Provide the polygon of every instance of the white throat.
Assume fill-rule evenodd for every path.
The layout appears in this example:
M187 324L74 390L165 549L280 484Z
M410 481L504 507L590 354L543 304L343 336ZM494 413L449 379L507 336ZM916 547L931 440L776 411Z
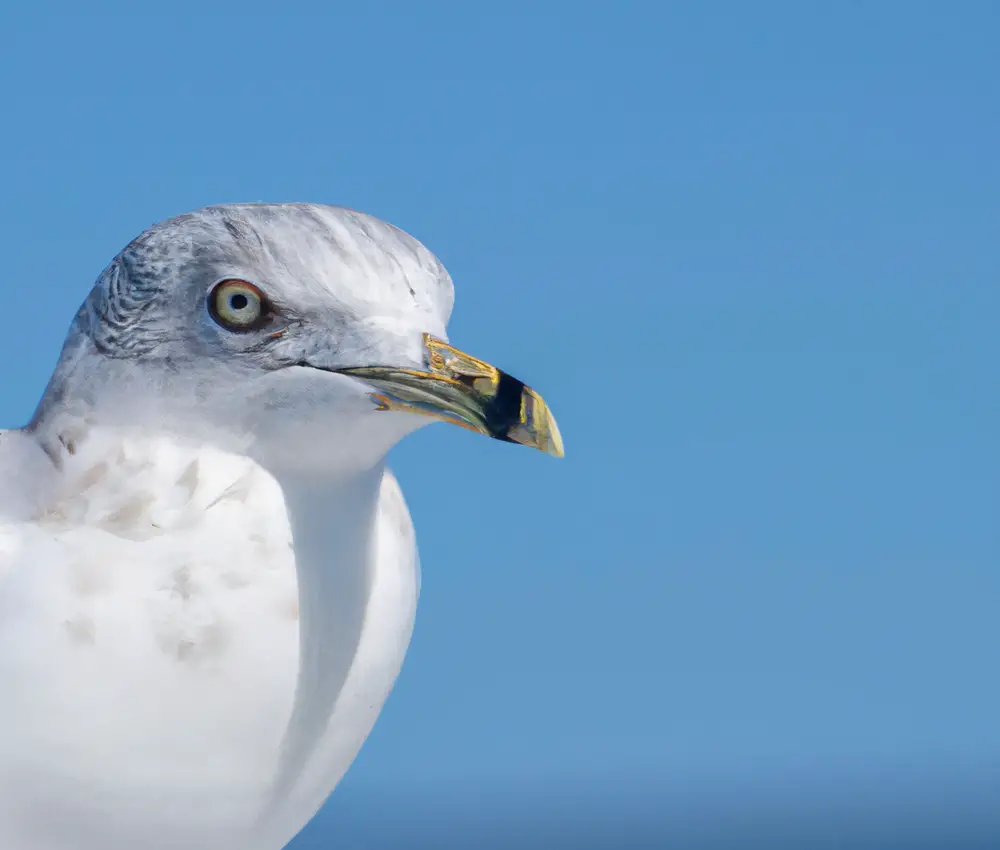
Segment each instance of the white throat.
M282 747L280 764L273 791L273 803L280 804L302 776L313 753L326 732L359 647L376 564L375 523L385 462L380 462L366 470L275 473L285 497L296 555L300 611L300 664L294 706Z

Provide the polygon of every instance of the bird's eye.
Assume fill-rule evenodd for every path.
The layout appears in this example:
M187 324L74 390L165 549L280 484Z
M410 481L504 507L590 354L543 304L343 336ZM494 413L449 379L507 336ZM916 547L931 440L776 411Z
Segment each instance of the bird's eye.
M232 331L245 331L257 329L267 322L269 316L267 302L262 292L255 286L246 281L234 279L227 279L217 284L209 295L208 304L211 315L222 326Z

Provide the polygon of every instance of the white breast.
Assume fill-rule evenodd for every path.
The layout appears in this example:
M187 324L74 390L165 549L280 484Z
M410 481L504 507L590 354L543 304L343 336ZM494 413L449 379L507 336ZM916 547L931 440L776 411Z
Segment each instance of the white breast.
M277 850L302 827L349 766L372 726L402 663L415 612L418 572L412 526L396 480L386 472L378 501L377 562L358 652L326 732L294 792L261 822L295 694L299 646L297 582L288 519L278 483L247 459L205 450L193 452L168 442L97 441L93 437L70 457L56 490L32 522L10 521L0 527L0 847L21 850L106 850L136 846L154 850L232 847Z

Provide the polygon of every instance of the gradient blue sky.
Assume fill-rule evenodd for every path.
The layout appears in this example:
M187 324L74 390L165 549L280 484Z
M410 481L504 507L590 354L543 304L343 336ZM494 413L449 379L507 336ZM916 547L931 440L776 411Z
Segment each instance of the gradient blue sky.
M0 167L4 321L0 423L22 425L39 397L71 316L103 265L150 222L212 202L313 199L379 214L414 234L442 258L457 283L452 339L542 389L561 422L569 455L563 463L438 425L406 441L394 458L418 528L425 575L416 634L404 672L371 739L328 807L294 847L307 850L354 829L386 830L391 819L415 836L428 812L511 811L524 801L658 801L671 794L735 805L759 797L786 814L808 800L920 786L926 799L973 798L1000 766L1000 589L997 227L1000 222L1000 7L993 3L465 3L267 4L244 2L203 12L181 2L162 15L135 4L99 4L76 16L50 3L0 12Z

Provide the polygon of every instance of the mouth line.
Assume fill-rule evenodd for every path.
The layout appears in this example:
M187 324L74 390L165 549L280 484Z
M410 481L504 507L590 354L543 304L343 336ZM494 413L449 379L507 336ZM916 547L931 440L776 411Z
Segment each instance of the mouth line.
M452 423L503 441L518 442L509 434L521 423L522 399L525 391L530 391L523 382L501 371L495 386L488 392L483 392L482 383L477 387L477 379L467 375L451 377L420 370L379 367L353 367L335 370L340 374L359 379L376 389L369 395L379 408L385 410L405 409L410 412L445 419Z
M428 334L423 335L426 370L391 366L366 366L324 368L300 360L296 365L351 377L359 380L372 389L368 394L378 410L406 412L439 419L499 440L528 446L560 458L564 456L563 443L555 420L541 396L517 378Z

